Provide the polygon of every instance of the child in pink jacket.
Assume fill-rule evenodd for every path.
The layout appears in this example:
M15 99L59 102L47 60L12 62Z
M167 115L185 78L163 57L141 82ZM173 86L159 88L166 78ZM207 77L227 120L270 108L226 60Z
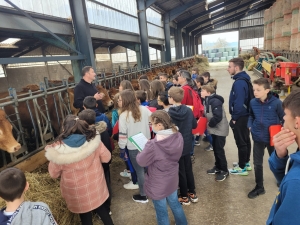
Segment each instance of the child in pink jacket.
M80 217L82 225L92 224L92 211L95 211L101 218L105 225L113 225L113 223L108 210L104 203L109 196L102 165L102 162L107 163L111 158L111 154L103 144L100 139L99 134L96 134L95 128L91 128L85 121L79 120L75 115L68 115L64 121L63 126L63 131L58 137L56 142L51 145L46 146L46 158L50 161L48 169L51 177L56 178L61 177L60 184L61 193L67 204L68 209L74 213L78 213Z

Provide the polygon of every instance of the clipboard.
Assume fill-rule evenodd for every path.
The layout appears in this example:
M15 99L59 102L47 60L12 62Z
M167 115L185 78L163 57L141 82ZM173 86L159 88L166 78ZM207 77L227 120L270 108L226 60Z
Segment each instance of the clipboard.
M128 138L128 139L132 144L136 146L139 151L142 151L144 148L147 142L149 141L144 134L140 132L141 133L139 133Z

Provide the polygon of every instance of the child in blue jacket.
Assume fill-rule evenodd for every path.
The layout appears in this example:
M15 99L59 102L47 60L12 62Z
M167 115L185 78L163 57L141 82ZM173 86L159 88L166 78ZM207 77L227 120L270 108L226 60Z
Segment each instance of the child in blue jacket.
M253 81L253 86L254 94L255 98L250 101L250 115L248 121L248 127L251 132L252 138L254 143L253 150L253 155L255 175L256 186L253 190L249 192L248 197L252 199L260 195L265 193L263 182L263 163L264 149L267 148L270 156L274 150L274 146L270 146L270 140L269 127L272 125L277 125L282 124L284 113L282 106L282 102L277 98L273 96L270 92L270 84L267 78L260 78Z

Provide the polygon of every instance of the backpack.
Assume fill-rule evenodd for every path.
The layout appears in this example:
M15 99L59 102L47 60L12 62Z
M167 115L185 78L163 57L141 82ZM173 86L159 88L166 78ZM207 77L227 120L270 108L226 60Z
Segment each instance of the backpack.
M253 87L252 83L247 79L243 78L239 78L234 81L236 82L238 80L243 80L247 83L248 87L248 95L247 102L244 102L244 105L243 105L247 110L249 113L250 107L250 101L254 98L255 98L254 94Z
M195 118L198 119L201 117L202 117L204 111L204 107L199 96L197 92L190 87L189 88L189 92L192 97L193 101L193 113Z

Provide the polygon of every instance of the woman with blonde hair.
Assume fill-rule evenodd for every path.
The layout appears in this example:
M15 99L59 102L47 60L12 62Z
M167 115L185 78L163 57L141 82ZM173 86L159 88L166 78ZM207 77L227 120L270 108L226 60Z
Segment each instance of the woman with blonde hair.
M127 156L129 156L131 162L136 172L138 183L140 193L137 195L133 195L133 200L137 202L143 203L147 203L148 201L147 197L144 191L144 168L138 165L136 158L139 151L132 143L128 141L128 138L139 133L143 133L147 139L150 139L150 135L149 118L151 116L151 112L145 107L138 104L134 91L130 90L125 90L121 92L118 99L119 109L120 107L119 124L119 140L118 142L120 150L120 157L125 161L127 160Z
M149 107L155 107L157 109L163 109L163 107L159 105L158 104L157 98L159 93L165 91L165 88L161 81L157 80L155 80L150 83L150 92L149 103Z

